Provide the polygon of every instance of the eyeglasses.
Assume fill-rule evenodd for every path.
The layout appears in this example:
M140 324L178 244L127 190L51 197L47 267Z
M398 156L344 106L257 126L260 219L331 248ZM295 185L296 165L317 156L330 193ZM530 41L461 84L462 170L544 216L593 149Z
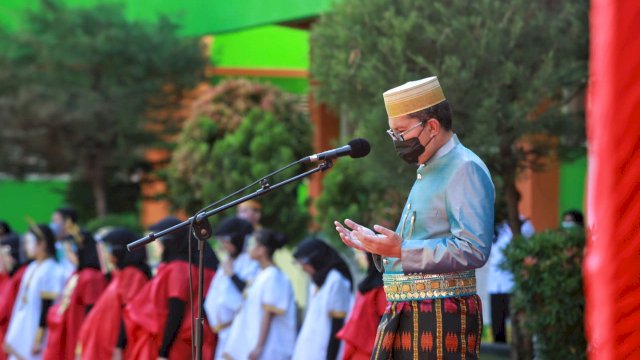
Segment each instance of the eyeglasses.
M396 133L393 129L389 129L386 131L392 139L392 140L397 141L405 141L404 136L406 134L412 130L420 126L423 126L425 122L424 121L420 121L420 122L406 130L400 133Z

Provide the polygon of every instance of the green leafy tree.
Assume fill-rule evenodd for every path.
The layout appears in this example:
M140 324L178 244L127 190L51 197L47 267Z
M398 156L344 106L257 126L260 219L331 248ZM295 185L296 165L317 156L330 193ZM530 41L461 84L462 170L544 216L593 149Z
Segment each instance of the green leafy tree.
M308 118L301 105L298 97L283 92L272 86L241 80L228 80L206 91L194 104L193 115L186 123L177 141L177 145L165 174L169 187L168 197L174 206L193 213L209 203L219 199L292 162L309 154L311 128ZM293 183L281 188L259 199L263 204L262 225L287 233L292 239L299 239L306 234L308 219L307 204L299 204L297 200L298 184ZM270 180L271 184L305 170L304 166L295 166ZM257 186L249 191L258 190Z
M545 167L547 159L570 157L584 152L584 122L581 102L587 78L588 42L587 0L573 1L478 0L400 0L391 2L382 0L344 0L322 18L311 32L313 55L311 72L321 85L317 91L318 98L337 108L355 135L366 136L372 144L372 154L350 168L356 179L334 172L327 174L319 221L330 231L332 219L324 216L355 211L344 205L351 202L358 205L360 216L368 220L390 209L397 209L395 193L408 191L415 175L415 167L405 165L395 157L391 141L384 132L388 125L382 97L384 91L407 81L437 75L453 110L453 127L465 145L477 153L487 164L494 178L498 196L504 199L508 221L514 234L520 234L516 180L524 169L540 170ZM387 221L395 224L398 214L397 210ZM353 193L334 191L329 187L345 188ZM531 350L527 344L515 344L518 349ZM344 184L354 181L360 185Z
M115 175L128 178L144 159L144 151L152 146L160 146L162 137L177 129L177 110L186 92L203 78L206 59L198 39L183 38L176 35L177 25L162 16L155 22L144 23L127 20L120 5L103 4L92 7L69 7L61 1L43 0L38 8L26 13L24 26L14 32L0 31L0 114L3 130L0 136L0 165L17 176L30 172L72 172L80 182L89 182L96 214L102 217L108 213L108 179Z

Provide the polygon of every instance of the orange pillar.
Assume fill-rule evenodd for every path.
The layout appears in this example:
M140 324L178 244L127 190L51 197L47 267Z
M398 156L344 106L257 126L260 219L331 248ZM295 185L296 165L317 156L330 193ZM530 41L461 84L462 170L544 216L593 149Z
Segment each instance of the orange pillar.
M552 162L547 165L544 171L539 171L525 170L519 177L516 185L521 195L521 199L519 205L519 210L521 215L531 220L537 232L548 229L554 229L558 227L559 221L559 183L560 171L558 162Z
M313 127L313 144L314 152L318 152L325 151L337 145L333 142L339 138L339 117L325 104L317 103L314 98L312 89L311 88L308 96L310 117ZM316 173L311 176L309 192L311 198L316 199L322 193L322 185L323 173ZM317 85L311 82L312 86ZM315 215L313 208L312 215Z
M141 188L143 198L140 211L141 212L140 221L145 228L155 223L170 214L170 206L168 201L155 199L157 197L166 194L167 188L166 183L157 178L152 174L145 174ZM170 155L169 150L153 149L146 152L146 159L152 164L166 163Z

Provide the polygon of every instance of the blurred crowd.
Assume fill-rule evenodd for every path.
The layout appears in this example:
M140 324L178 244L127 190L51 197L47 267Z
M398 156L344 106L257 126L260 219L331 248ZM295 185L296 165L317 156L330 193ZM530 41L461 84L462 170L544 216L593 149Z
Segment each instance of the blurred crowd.
M195 350L192 342L198 307L197 265L188 263L189 258L196 259L198 243L186 227L161 237L152 245L129 252L125 246L142 236L124 228L108 227L93 233L83 230L78 223L78 214L72 208L60 208L53 213L49 224L30 223L25 234L16 234L6 222L0 222L0 337L2 344L0 359L188 359ZM236 216L224 219L214 230L216 250L207 242L205 248L203 359L369 359L377 327L386 305L381 274L375 269L371 255L363 252L355 255L363 273L361 282L355 284L349 267L338 251L320 238L307 238L294 249L293 256L298 267L310 276L308 299L304 316L300 314L290 279L274 262L274 254L287 243L287 238L276 229L268 229L260 225L261 205L253 200L240 205ZM168 217L149 227L148 231L157 232L181 223L177 217Z
M192 341L198 302L194 300L198 293L197 267L187 261L196 258L197 242L186 227L161 237L152 245L129 252L125 246L142 236L124 228L106 227L92 234L79 226L77 212L70 208L59 208L53 213L49 224L30 223L25 234L16 234L7 223L0 221L0 337L2 344L1 359L187 359L194 350ZM298 268L310 277L307 309L301 316L290 279L274 262L274 254L287 244L287 238L275 229L264 228L260 223L261 205L253 200L240 205L236 216L224 219L214 230L216 252L207 242L204 248L204 309L203 359L369 359L374 345L377 327L387 305L381 273L375 268L371 254L358 251L355 257L361 271L361 281L356 285L349 267L337 250L320 238L308 238L295 247L293 255ZM488 265L492 333L496 342L506 342L510 295L514 278L500 266L505 248L514 237L507 222L497 223L493 249ZM561 227L567 228L584 226L580 211L572 210L563 213ZM179 224L179 218L168 217L149 227L148 231L157 232ZM531 237L535 231L530 220L521 217L521 235Z

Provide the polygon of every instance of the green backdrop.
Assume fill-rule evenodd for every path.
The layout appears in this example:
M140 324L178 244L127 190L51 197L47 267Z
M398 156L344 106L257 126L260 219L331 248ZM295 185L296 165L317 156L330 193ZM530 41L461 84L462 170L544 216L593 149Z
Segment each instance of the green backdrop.
M59 180L33 180L27 181L5 180L0 180L0 219L8 222L15 231L22 232L26 230L27 224L25 217L28 216L38 223L49 223L53 211L64 204L64 196L67 186L67 182Z

